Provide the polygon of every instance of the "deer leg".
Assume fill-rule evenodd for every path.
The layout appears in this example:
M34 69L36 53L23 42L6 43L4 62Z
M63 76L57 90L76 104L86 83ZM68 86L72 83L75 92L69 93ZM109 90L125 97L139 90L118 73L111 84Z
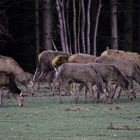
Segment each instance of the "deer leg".
M88 91L88 87L84 84L82 83L79 88L79 90L81 93L82 88L84 88L84 94L85 98L84 99L84 103L86 103L87 95ZM80 94L79 92L79 96Z
M84 103L86 103L87 96L88 90L87 86L84 87L84 92L85 98Z
M59 86L58 89L57 87L59 96L60 102L58 103L62 104L62 100L61 91L62 87L59 82Z
M60 104L62 104L62 96L61 95L62 83L60 84L59 82L58 92L59 94Z
M112 94L112 97L111 98L113 99L115 95L116 91L118 87L118 85L116 85L114 90Z
M78 103L79 101L80 92L78 92L76 98L75 99L75 103Z
M49 82L48 81L48 85L50 89L50 94L48 95L53 96L54 96L55 89L54 88L54 84Z
M62 102L61 91L63 86L62 83L62 81L56 81L58 82L54 82L54 86L56 86L54 88L58 91L60 102L61 104Z
M96 104L97 102L97 100L94 94L94 92L92 88L92 84L90 83L88 83L87 86L91 95L92 99Z
M53 96L55 95L55 86L53 82L50 87L52 97Z
M2 95L3 91L4 90L0 89L0 105L3 106Z
M69 82L66 80L67 81L62 81L62 78L58 83L58 87L57 87L59 94L60 104L64 103L62 102L62 98L61 91L64 90L65 91L66 90L65 87Z
M132 83L132 88L131 86L132 91L133 92L131 92L134 98L136 98L136 92L135 94L134 90L133 86L134 88L133 84L133 80Z
M84 83L80 84L78 92L76 96L75 102L78 103L80 94L84 86L83 84Z
M65 90L69 93L70 93L71 96L74 97L76 96L76 83L68 82L65 86Z
M136 98L136 92L135 94L134 89L133 80L129 80L131 86L129 87L130 93L129 95L128 93L128 99L130 94L131 99L130 97L130 101L131 100L134 98Z
M62 101L61 91L59 89L59 94L60 104L64 103Z
M119 93L118 91L118 97L117 95L118 100L119 100L122 90L122 88L121 86Z
M107 91L103 91L106 93L106 102L108 103L112 103L112 99L111 101L112 97L112 88L111 84L112 86L111 82L107 82L106 84L106 88L104 89Z
M97 102L99 102L101 94L100 96L100 94L99 89L98 91L96 85L95 85L92 87L95 94L96 91L97 96L96 94L97 98Z
M39 92L41 86L42 80L41 82L42 77L45 77L46 75L47 74L43 71L42 71L39 76L38 79L38 90Z

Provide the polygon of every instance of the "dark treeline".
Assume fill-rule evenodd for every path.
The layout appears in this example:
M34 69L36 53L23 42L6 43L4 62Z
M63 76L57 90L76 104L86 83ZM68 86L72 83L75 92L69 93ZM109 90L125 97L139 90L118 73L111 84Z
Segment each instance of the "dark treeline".
M140 11L140 2L137 0L101 0L19 0L1 0L0 3L0 54L10 56L14 58L25 70L32 72L34 71L36 66L38 53L44 50L49 49L54 49L66 51L73 53L80 52L99 55L103 51L108 47L113 48L112 43L112 37L111 33L112 27L111 18L111 9L112 7L111 2L116 1L117 11L117 32L118 48L123 50L140 52L140 17L139 19ZM97 34L95 34L96 29L97 17L98 11L99 15L97 30ZM101 8L99 12L99 7L101 1ZM94 47L96 44L96 49Z

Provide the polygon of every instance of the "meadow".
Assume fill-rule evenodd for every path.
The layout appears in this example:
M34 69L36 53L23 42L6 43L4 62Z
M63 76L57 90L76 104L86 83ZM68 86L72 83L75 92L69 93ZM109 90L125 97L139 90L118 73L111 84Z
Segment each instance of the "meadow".
M4 100L4 106L0 108L0 140L139 140L140 138L140 95L137 95L137 98L130 102L126 96L121 96L119 101L115 98L112 104L108 104L104 102L96 104L91 102L91 100L89 97L87 103L84 103L84 98L82 95L78 104L75 103L71 96L63 96L63 104L59 103L59 96L46 96L42 93L45 91L39 93L40 95L35 97L27 96L25 98L24 107L18 107L14 99L12 98Z

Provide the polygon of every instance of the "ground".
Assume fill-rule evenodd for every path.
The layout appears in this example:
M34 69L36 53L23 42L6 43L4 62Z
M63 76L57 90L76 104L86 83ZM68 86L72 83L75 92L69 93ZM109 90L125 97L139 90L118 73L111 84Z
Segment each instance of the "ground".
M138 87L137 90L137 98L130 102L126 96L121 96L119 101L115 98L112 104L108 104L104 102L96 104L92 103L90 98L88 98L87 103L84 103L84 97L80 95L80 100L78 104L76 104L71 96L63 96L63 104L59 103L59 96L48 96L49 92L42 84L37 96L26 96L25 98L24 107L18 107L14 99L12 98L4 100L4 106L0 108L0 140L46 140L130 140L140 140L140 96Z

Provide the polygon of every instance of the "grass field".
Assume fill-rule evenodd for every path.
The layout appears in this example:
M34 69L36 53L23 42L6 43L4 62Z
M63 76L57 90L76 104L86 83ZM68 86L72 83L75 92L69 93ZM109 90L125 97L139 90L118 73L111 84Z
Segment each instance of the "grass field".
M133 101L128 101L127 97L121 97L120 101L114 101L113 104L100 103L98 104L91 103L90 98L86 104L82 103L84 99L81 97L79 104L75 104L70 96L63 96L63 104L59 104L59 97L57 96L52 97L48 96L41 96L39 97L25 97L25 102L23 107L18 107L14 99L11 98L4 101L4 107L0 107L0 140L140 140L140 95Z

